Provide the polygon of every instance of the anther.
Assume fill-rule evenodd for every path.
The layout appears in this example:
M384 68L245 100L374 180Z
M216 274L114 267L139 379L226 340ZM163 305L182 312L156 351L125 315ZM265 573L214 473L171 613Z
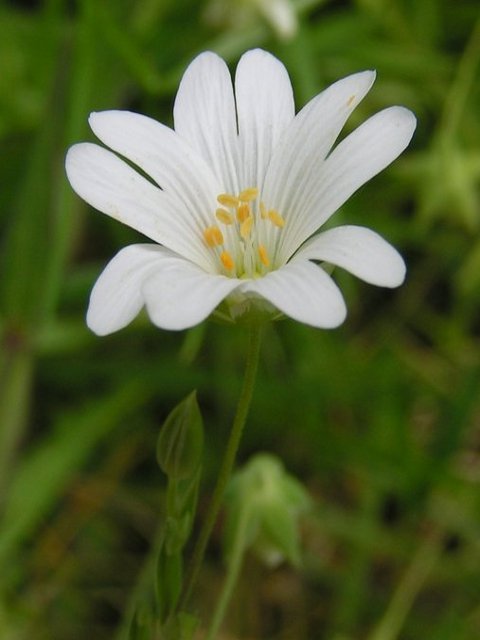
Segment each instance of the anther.
M247 219L250 217L250 207L248 203L243 203L239 205L237 212L237 218L240 223L242 223Z
M261 218L265 220L268 216L268 212L266 207L263 201L260 201L260 206L259 204Z
M270 263L270 262L267 251L264 245L260 244L258 248L258 252L260 260L264 266L268 267Z
M212 248L219 245L222 245L224 241L222 231L216 226L212 226L206 228L203 233L205 241L208 246Z
M229 207L237 207L239 203L239 199L235 196L230 194L225 193L217 196L217 200L221 205Z
M258 196L258 192L259 192L258 188L252 187L254 188L248 188L240 192L238 199L243 202L249 202L254 200Z
M240 234L243 239L247 239L250 234L253 222L253 218L254 217L250 216L249 217L245 219L242 223L240 227Z
M276 210L272 209L268 211L268 217L274 225L280 228L283 228L285 224L285 220L284 219Z
M220 256L220 259L224 267L229 271L233 270L234 266L234 262L232 257L227 251L223 251Z
M221 222L226 225L230 225L234 223L234 218L232 214L225 209L219 208L216 211L216 218Z

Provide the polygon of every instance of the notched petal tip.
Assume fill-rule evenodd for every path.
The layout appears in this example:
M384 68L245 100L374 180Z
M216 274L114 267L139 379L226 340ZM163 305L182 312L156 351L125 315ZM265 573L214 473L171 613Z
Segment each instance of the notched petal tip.
M377 71L374 69L369 69L361 71L353 75L358 77L359 79L366 80L366 84L368 84L370 89L371 87L375 81L377 76Z
M70 170L74 161L74 158L76 153L75 148L82 143L77 143L69 148L66 153L65 156L65 168L68 178L69 172Z
M390 269L389 273L386 273L382 286L389 288L396 288L402 285L406 279L407 267L403 258L396 250L392 248Z
M65 157L65 168L67 177L74 191L81 197L83 197L79 184L79 178L85 167L90 154L96 152L91 148L97 146L92 143L82 142L71 146L68 150Z
M139 244L128 246L120 250L108 263L96 281L92 289L86 316L86 324L97 336L104 336L115 332L127 326L138 314L143 306L144 302L141 292L141 285L150 273L161 267L162 263L170 259L170 254L162 248L152 244Z
M307 259L325 262L342 268L368 283L377 286L392 288L398 287L403 283L406 273L405 263L401 255L393 246L377 233L367 228L351 225L336 227L321 233L311 238L297 253L297 257L302 257Z
M96 335L99 337L103 337L114 333L119 330L115 327L109 327L105 326L102 322L98 320L97 314L91 311L91 307L89 305L86 315L85 319L87 327Z
M183 84L193 78L197 77L201 78L203 77L208 78L212 72L214 74L220 69L229 71L227 65L224 59L216 53L212 51L204 51L199 54L189 63L184 72L179 87L179 92L181 89Z
M392 125L403 131L406 139L406 145L410 142L417 125L417 119L413 112L407 108L402 106L392 106L384 110L388 112L391 119Z
M237 73L239 68L246 72L250 67L252 71L256 71L259 65L265 65L263 64L271 65L272 70L275 67L283 72L288 76L288 73L284 64L270 52L260 48L255 48L245 52L240 58L237 68Z
M119 110L105 110L101 111L94 111L89 114L88 118L88 122L93 131L96 123L103 121L110 116L119 112Z
M209 60L217 62L220 61L224 64L223 58L213 51L208 50L200 53L193 59L187 67L187 69L193 65L203 61L209 61Z

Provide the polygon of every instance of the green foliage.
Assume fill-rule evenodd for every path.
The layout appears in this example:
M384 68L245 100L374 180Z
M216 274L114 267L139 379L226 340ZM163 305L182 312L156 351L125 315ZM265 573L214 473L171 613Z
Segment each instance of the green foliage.
M143 318L116 335L98 340L84 327L84 313L91 286L104 264L119 248L138 239L135 233L89 209L71 191L62 169L66 147L74 142L93 138L86 125L89 111L125 107L170 123L175 88L186 65L199 50L215 49L233 65L247 47L265 47L284 60L293 80L298 108L333 80L364 68L377 68L378 81L347 124L348 131L383 106L402 103L415 111L420 124L411 147L394 165L359 191L334 218L375 228L407 256L408 282L397 292L378 291L338 271L334 274L347 298L349 316L341 329L323 333L289 322L273 323L265 332L259 380L241 454L243 461L259 450L274 453L308 489L314 503L302 524L303 567L298 573L284 564L270 571L250 556L225 622L229 637L370 640L472 640L480 635L479 465L480 383L480 213L479 28L477 0L297 0L299 31L292 40L281 40L252 2L246 20L212 19L212 2L194 0L80 1L48 0L36 3L10 2L0 5L0 222L3 231L0 264L0 562L0 637L6 640L105 639L150 638L156 618L154 585L167 594L164 618L175 606L186 537L192 530L200 473L167 483L154 462L158 424L190 389L198 388L205 422L204 481L198 496L200 522L217 471L239 389L246 339L243 331L210 323L181 335L157 331ZM223 569L219 556L224 528L219 523L194 598L194 616L172 621L173 632L193 637L198 612L203 627L221 588Z

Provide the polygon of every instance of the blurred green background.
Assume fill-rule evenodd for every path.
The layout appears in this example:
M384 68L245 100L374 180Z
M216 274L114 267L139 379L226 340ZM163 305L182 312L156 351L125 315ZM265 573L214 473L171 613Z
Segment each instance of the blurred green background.
M285 38L254 1L128 0L12 2L0 2L0 211L2 230L0 274L1 323L0 416L0 639L5 640L99 640L121 637L122 621L134 591L141 589L142 569L162 521L165 481L154 460L158 429L169 410L195 387L205 419L207 452L198 518L205 510L233 412L242 374L246 337L243 331L207 323L186 333L158 331L143 317L118 334L98 339L85 328L84 316L90 288L106 262L121 247L139 239L134 232L89 209L71 191L62 168L66 148L72 143L93 138L86 124L91 110L128 107L171 125L173 97L183 70L196 53L209 48L224 56L232 68L244 50L261 45L282 59L292 76L298 108L332 81L361 69L377 68L378 81L347 124L347 131L384 106L402 104L414 110L420 122L412 145L395 164L360 190L334 219L373 227L399 248L409 264L408 280L401 289L389 292L369 286L338 270L335 274L350 307L346 323L336 331L319 331L284 320L265 331L258 385L238 464L257 451L272 451L308 487L316 506L303 522L304 569L298 573L283 565L271 571L250 557L222 637L281 640L474 640L480 637L480 163L479 6L477 0L292 0L299 24L293 37ZM221 526L216 527L195 603L207 615L222 579Z

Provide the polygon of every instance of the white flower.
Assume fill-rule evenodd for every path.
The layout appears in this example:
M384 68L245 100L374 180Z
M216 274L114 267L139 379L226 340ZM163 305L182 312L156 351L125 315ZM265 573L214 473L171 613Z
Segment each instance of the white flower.
M340 325L347 314L341 293L327 272L313 261L324 261L345 269L371 284L396 288L404 279L405 265L397 251L372 230L357 226L343 226L315 233L358 188L392 162L407 147L415 127L414 114L402 107L390 107L373 116L331 150L348 116L369 90L376 75L370 70L341 79L313 99L295 116L291 83L283 64L263 50L252 50L242 56L236 71L234 92L226 63L212 52L202 53L190 64L183 77L174 104L175 131L145 116L125 111L109 111L90 114L90 124L97 137L114 152L91 143L76 144L69 150L66 161L67 175L75 191L92 206L143 233L157 244L134 244L123 249L110 261L93 288L87 316L88 327L101 336L126 327L145 305L152 322L164 329L182 330L205 320L223 300L233 319L250 307L264 307L315 327L328 328ZM131 167L134 163L144 175Z

